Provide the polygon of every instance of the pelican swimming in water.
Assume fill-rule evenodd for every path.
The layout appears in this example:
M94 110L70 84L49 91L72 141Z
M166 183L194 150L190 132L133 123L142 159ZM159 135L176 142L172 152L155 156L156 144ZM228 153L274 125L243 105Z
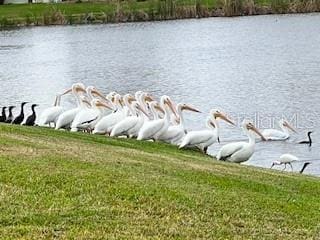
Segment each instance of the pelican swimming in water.
M198 148L205 153L207 153L207 150L209 146L210 146L218 140L219 142L219 128L218 119L224 120L230 124L234 125L234 124L225 114L218 110L214 109L212 109L206 121L206 125L208 129L188 132L183 139L181 145L180 143L179 148L190 147L196 147Z
M147 116L148 115L139 104L137 101L133 101L130 106L131 113L132 115L125 118L114 126L110 134L111 137L124 136L124 135L130 137L136 137L138 133L144 122L144 118L143 114Z
M264 137L251 121L245 119L242 123L242 128L245 133L248 137L249 138L249 142L236 142L227 144L222 147L219 151L216 157L218 161L219 160L232 162L239 163L247 161L253 155L255 147L255 138L254 133L258 134L264 141L266 140Z
M183 115L183 111L190 111L199 113L200 111L194 108L189 105L181 103L178 103L176 107L176 111L179 118L178 121L179 122L177 125L173 125L169 126L168 130L162 134L158 139L175 145L179 145L187 132Z
M167 131L170 125L170 120L171 110L175 115L177 119L176 109L175 111L173 104L169 96L163 95L160 100L160 104L161 108L165 111L163 118L149 121L148 124L143 126L140 130L138 135L137 140L145 140L152 139L156 140L163 134Z
M262 135L268 140L278 141L282 141L287 140L290 136L288 129L294 132L296 132L294 128L288 123L288 121L281 119L279 122L279 126L281 129L282 130L272 129L266 129L262 131Z

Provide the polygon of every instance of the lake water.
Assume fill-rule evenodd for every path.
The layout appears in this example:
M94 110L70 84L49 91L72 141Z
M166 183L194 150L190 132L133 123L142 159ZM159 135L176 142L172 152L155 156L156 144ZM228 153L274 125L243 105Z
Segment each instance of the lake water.
M246 164L267 167L283 153L291 153L302 159L320 159L320 132L318 132L320 111L320 14L307 15L282 15L227 18L217 18L160 22L81 26L35 27L0 32L0 105L17 104L24 100L39 103L42 109L53 104L55 93L60 93L75 82L82 82L88 85L94 85L106 93L113 90L123 93L145 90L157 96L164 94L171 96L175 101L189 103L201 110L201 114L185 113L189 130L204 128L204 121L210 108L220 108L240 124L244 116L254 119L260 128L272 127L272 123L284 116L297 128L299 134L293 134L288 142L261 142L257 144L255 154ZM222 130L221 137L222 143L245 138L240 129L221 124ZM303 140L308 129L314 130L313 138L315 143L312 147L296 144L297 140ZM309 174L320 175L320 161L313 161L305 172ZM213 154L220 146L216 143L209 151ZM298 171L303 163L295 163L293 168ZM68 98L63 104L70 105L72 100Z

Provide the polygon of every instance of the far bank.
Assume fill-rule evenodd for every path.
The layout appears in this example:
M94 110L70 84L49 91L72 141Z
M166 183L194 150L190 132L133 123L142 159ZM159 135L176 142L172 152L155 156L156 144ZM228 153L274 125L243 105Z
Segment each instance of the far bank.
M92 24L146 21L155 21L192 18L223 17L275 14L320 12L320 1L306 0L203 0L148 0L146 1L117 1L95 2L69 2L45 4L12 4L0 6L0 28L26 26L62 25L83 24Z

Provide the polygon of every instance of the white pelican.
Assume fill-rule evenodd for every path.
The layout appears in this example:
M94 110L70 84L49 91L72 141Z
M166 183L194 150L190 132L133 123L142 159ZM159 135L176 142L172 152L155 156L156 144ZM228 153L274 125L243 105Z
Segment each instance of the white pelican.
M133 115L127 117L115 125L112 130L110 136L112 137L126 135L126 136L135 137L142 126L144 121L144 116L143 118L142 114L148 115L147 114L139 104L137 101L133 101L130 107L132 111Z
M294 128L288 123L288 121L281 119L279 122L279 126L281 129L282 130L272 129L266 129L262 131L262 135L268 140L275 140L282 141L288 139L290 136L288 129L289 129L294 132L296 132Z
M140 129L137 140L145 140L152 139L157 140L163 133L167 131L170 124L170 110L177 116L176 112L173 106L173 104L171 100L168 96L165 95L161 97L160 101L160 105L162 109L163 109L165 113L163 118L150 121Z
M61 101L61 97L71 92L72 90L72 88L70 88L63 93L56 96L55 102L53 107L50 107L46 109L40 114L38 123L36 123L40 126L46 126L47 124L51 125L52 122L55 126L56 124L56 122L60 114L63 113L64 109L62 106L60 106ZM77 83L73 85L75 85L82 89L86 88L85 87L82 83Z
M248 137L249 138L249 142L236 142L227 144L222 147L216 156L217 160L229 161L230 162L240 163L246 161L253 155L255 146L255 136L252 134L254 133L258 134L264 141L266 140L259 130L255 127L251 121L245 119L242 123L242 126L243 130Z
M106 116L102 117L96 125L94 129L93 134L110 134L110 133L115 125L122 120L127 116L127 113L122 104L121 95L117 94L116 94L113 99L116 110L112 113ZM126 95L125 98L129 98L129 95Z
M208 129L204 130L195 131L191 131L186 134L178 148L189 147L197 147L205 153L207 153L207 148L211 145L218 140L219 142L219 125L217 120L220 119L225 121L233 125L235 124L225 115L225 114L218 110L212 109L209 116L206 121L206 125Z
M173 144L177 145L180 144L183 138L187 132L183 115L183 111L186 110L199 113L200 111L186 104L180 103L176 106L176 109L179 119L178 118L179 122L178 125L175 125L169 126L168 130L162 134L159 138L159 140L160 140Z
M60 107L61 97L63 95L57 95L55 101L54 106L46 109L40 114L39 119L37 124L40 126L45 126L49 124L50 127L52 122L55 126L55 124L59 116L64 110L64 109L61 105Z
M290 166L292 171L293 171L292 162L300 160L295 156L291 154L284 154L280 156L279 160L273 161L271 168L276 165L284 165L284 168L281 170L283 171L285 170L287 165L289 165Z
M97 122L100 120L104 113L104 110L107 109L112 110L112 106L107 104L107 103L102 100L98 99L93 99L91 102L91 107L87 107L81 110L76 116L73 121L71 125L71 131L84 130L92 130Z
M72 88L72 93L76 100L77 107L65 111L61 114L60 114L57 120L55 128L57 130L61 128L69 128L76 115L83 109L85 103L84 103L82 98L81 96L86 93L86 89L82 86L78 84L73 84Z

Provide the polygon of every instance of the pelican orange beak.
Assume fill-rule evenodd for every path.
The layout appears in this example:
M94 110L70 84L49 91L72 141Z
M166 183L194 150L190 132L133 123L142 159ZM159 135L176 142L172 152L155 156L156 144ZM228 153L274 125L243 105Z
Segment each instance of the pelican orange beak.
M151 94L147 94L144 98L145 101L149 101L150 102L155 100Z
M98 107L102 107L112 110L114 109L107 104L103 102L99 101L96 105Z
M106 98L103 94L96 89L93 89L91 92L91 93L96 95L97 96L105 100Z
M129 105L130 104L134 101L136 101L135 97L134 97L131 95L129 95L128 100Z
M80 86L77 86L75 89L76 92L79 92L86 93L86 90Z
M292 131L296 133L298 132L286 121L284 124L284 126L291 130Z
M166 113L164 111L159 104L156 104L154 107L155 109L159 111L163 114Z
M235 126L235 123L231 120L223 113L219 112L215 112L213 116L215 118L219 118L234 126Z
M171 111L172 111L176 118L180 118L179 117L174 106L173 102L168 98L165 102L169 107Z
M188 105L183 105L185 106L182 106L181 110L184 111L182 110L186 110L194 112L200 113L202 112Z
M119 104L123 107L124 103L123 98L122 96L119 100Z
M251 131L252 130L258 135L261 137L262 141L267 141L267 140L262 134L256 127L252 125L251 127Z
M82 99L82 102L86 104L88 104L86 105L90 107L91 105L91 103L86 99Z
M67 94L71 92L72 90L72 88L69 89L64 92L65 93L60 94L60 96L66 95Z
M145 110L139 105L138 105L137 109L141 111L141 112L145 114L145 116L149 117Z

